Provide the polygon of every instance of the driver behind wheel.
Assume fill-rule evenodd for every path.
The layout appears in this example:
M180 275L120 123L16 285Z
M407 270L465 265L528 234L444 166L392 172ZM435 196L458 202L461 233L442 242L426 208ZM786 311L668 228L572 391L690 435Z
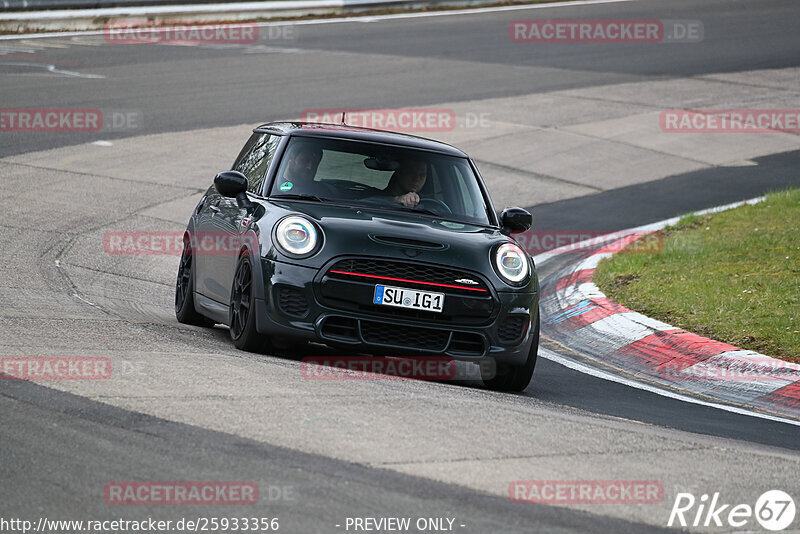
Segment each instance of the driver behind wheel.
M305 187L311 186L323 155L321 148L309 143L300 143L293 146L284 173L283 180Z
M427 177L427 165L424 161L407 159L400 162L400 166L392 175L387 186L383 191L393 196L395 201L406 207L411 208L415 207L420 201L419 192L425 184Z

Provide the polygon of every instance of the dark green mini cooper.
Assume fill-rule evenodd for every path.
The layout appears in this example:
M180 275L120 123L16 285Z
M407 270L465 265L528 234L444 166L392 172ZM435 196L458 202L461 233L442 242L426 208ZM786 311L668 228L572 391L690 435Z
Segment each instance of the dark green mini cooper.
M475 164L464 152L443 143L408 135L337 125L298 123L269 123L256 128L229 171L219 173L191 216L185 235L174 301L179 322L201 325L225 323L237 348L254 351L274 347L285 348L304 341L314 341L362 353L378 355L441 356L481 364L482 380L491 389L520 392L529 385L536 361L539 337L538 282L533 262L511 234L527 230L533 222L530 212L510 207L497 216Z

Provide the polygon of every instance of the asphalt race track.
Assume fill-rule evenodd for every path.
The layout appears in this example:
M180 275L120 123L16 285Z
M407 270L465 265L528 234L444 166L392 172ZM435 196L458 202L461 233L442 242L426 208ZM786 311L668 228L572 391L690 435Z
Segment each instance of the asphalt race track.
M301 116L305 109L430 107L452 109L459 122L453 131L420 133L457 144L475 157L499 209L513 202L530 207L538 230L588 231L624 229L800 184L800 138L795 134L726 134L662 140L657 131L660 110L685 108L800 108L800 5L794 0L645 0L595 5L301 25L250 45L111 45L98 35L0 39L1 108L90 108L137 117L137 121L89 133L0 133L0 187L6 200L0 220L0 356L96 356L110 358L116 373L108 381L0 382L0 518L77 520L236 517L279 518L282 533L346 532L347 517L453 518L456 532L637 532L666 530L677 493L720 494L724 503L753 505L762 492L776 488L800 497L800 429L795 425L684 402L580 373L540 357L532 384L522 395L487 392L476 380L448 383L412 381L314 381L301 378L299 355L260 355L236 351L223 328L203 329L177 324L171 304L178 256L118 256L104 253L102 236L109 231L180 231L215 173L228 167L256 123ZM509 41L508 24L518 18L701 20L705 34L701 42L665 44L528 44ZM258 504L235 506L114 506L104 501L103 487L113 481L253 481L260 487ZM514 504L508 497L509 484L518 480L647 480L661 483L664 497L654 504ZM554 339L543 339L543 348L571 357ZM538 272L544 282L553 267Z

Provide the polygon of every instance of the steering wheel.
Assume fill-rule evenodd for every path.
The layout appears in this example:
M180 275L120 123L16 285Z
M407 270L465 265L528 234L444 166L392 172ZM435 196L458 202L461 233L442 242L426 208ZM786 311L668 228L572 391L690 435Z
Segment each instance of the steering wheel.
M432 208L434 207L443 209L446 214L452 214L452 211L445 203L440 200L432 198L421 198L416 207L421 207L430 211L436 212L438 210ZM426 207L426 204L432 204L435 206L431 207Z

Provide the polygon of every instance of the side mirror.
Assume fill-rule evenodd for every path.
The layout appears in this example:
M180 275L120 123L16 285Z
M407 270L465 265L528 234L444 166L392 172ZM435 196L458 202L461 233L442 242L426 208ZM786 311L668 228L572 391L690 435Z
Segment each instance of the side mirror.
M521 208L515 207L509 207L502 211L500 218L503 230L510 233L524 232L531 228L533 221L533 217L531 213Z
M226 171L218 173L214 179L214 184L218 192L225 197L235 198L240 194L246 192L248 185L248 180L243 174L237 171Z
M244 209L248 209L253 206L246 194L248 186L248 179L239 171L224 171L217 174L214 180L215 187L220 194L226 197L235 198L239 207Z

